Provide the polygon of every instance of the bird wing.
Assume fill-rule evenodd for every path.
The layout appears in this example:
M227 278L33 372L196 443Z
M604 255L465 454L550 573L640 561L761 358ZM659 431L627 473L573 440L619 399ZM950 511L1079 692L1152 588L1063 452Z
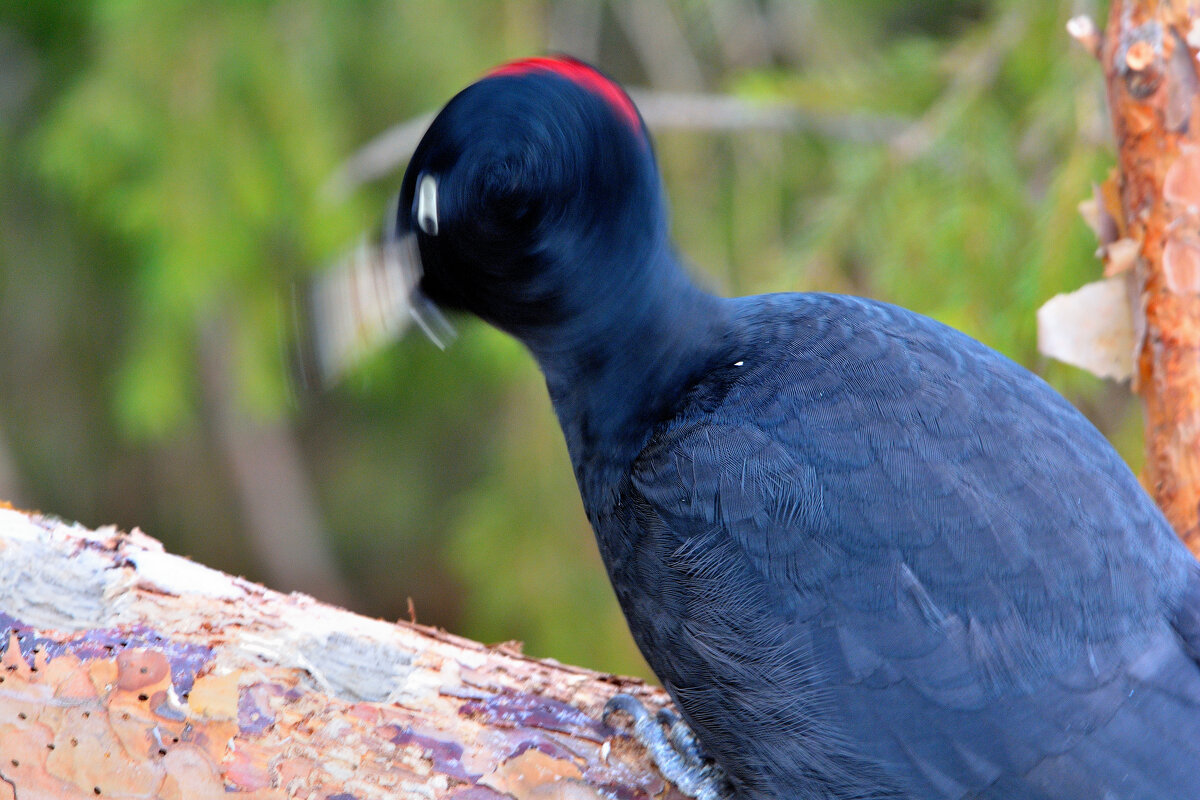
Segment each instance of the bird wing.
M766 794L804 773L842 787L840 797L887 784L886 774L906 775L896 790L931 797L1112 797L1157 797L1164 787L1200 789L1200 676L1196 663L1200 618L1195 562L1185 555L1153 505L1099 433L1045 383L962 335L894 308L864 304L845 313L816 315L801 327L807 338L734 380L715 409L682 413L658 431L633 467L631 505L642 551L629 556L658 593L630 615L634 634L668 655L653 665L707 745ZM797 336L785 329L758 334L778 343Z

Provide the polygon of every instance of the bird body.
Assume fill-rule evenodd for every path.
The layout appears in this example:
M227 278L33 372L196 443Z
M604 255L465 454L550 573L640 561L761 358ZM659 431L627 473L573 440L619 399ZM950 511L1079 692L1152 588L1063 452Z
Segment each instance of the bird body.
M544 372L598 546L635 640L701 743L742 798L982 798L1200 798L1200 569L1101 433L1038 377L959 332L912 312L871 300L820 293L721 299L694 285L672 249L651 142L617 86L589 67L564 58L510 64L464 91L435 119L404 177L398 223L420 246L423 291L438 305L470 311L521 338ZM436 183L436 200L420 199L427 179Z
M1080 798L1200 796L1200 642L1185 623L1200 598L1200 572L1128 470L1091 424L1039 379L961 334L908 311L860 299L821 295L780 295L731 301L732 359L688 389L678 411L655 427L608 503L594 497L585 503L634 636L691 727L748 797Z

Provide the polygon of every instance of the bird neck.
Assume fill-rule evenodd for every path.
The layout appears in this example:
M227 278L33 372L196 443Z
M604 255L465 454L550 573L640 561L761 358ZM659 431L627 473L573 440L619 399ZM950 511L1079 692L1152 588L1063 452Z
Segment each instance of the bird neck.
M666 242L620 290L591 293L595 299L586 310L536 342L528 342L545 375L549 392L566 440L583 497L590 511L611 491L645 444L654 426L673 415L690 388L723 357L729 316L723 301L694 284Z

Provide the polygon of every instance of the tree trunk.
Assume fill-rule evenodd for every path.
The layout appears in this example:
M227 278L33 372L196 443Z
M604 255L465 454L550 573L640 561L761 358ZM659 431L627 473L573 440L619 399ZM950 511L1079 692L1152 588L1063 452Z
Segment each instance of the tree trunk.
M1198 97L1197 48L1200 44L1200 18L1184 0L1113 0L1108 26L1098 53L1105 72L1109 102L1119 153L1119 170L1099 194L1116 227L1113 242L1105 242L1109 276L1132 269L1135 332L1133 386L1144 402L1147 461L1144 475L1149 489L1181 537L1194 552L1200 553L1200 105Z
M367 619L298 594L284 595L164 552L159 543L140 532L94 531L0 507L0 800L118 797L203 798L318 798L328 800L380 798L630 798L679 794L645 763L643 749L599 720L605 701L618 690L634 693L652 707L666 703L665 694L635 681L524 657L510 647L488 647L422 626Z

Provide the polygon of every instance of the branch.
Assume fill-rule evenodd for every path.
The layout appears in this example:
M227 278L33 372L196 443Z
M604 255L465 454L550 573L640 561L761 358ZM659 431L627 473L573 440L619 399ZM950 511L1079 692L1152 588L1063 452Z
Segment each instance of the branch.
M641 747L602 724L599 713L612 693L626 690L659 707L666 695L635 681L524 657L507 647L491 648L419 625L366 619L298 594L283 595L164 552L159 543L138 531L90 530L0 507L0 799L117 797L224 798L232 791L251 798L451 798L482 800L499 796L576 798L680 796L646 765Z
M199 343L202 396L213 439L224 459L238 498L250 546L270 583L282 589L302 591L341 605L353 605L354 593L335 567L333 554L303 468L299 447L290 428L281 420L258 420L243 410L235 385L233 323L227 309L214 315L202 326Z
M1197 72L1200 14L1181 0L1113 0L1107 30L1101 33L1086 15L1070 20L1066 31L1102 64L1118 154L1118 166L1079 209L1099 240L1105 279L1049 301L1039 312L1039 348L1047 354L1106 377L1130 379L1144 406L1146 463L1142 480L1176 531L1194 553L1200 555L1200 101L1200 76Z
M867 142L892 142L908 132L912 123L901 117L883 114L826 112L779 101L759 102L719 93L631 90L630 94L648 127L655 131L672 130L730 133L750 131L810 132L837 139ZM322 196L333 202L340 202L363 184L388 175L410 157L433 118L434 114L424 114L393 126L364 145L341 164L322 188Z
M1108 195L1118 199L1108 211L1116 220L1120 241L1131 241L1132 257L1117 265L1118 250L1108 246L1108 275L1128 266L1133 276L1133 317L1137 333L1133 386L1144 402L1147 458L1145 476L1148 487L1178 533L1195 552L1200 552L1200 210L1200 104L1196 103L1198 90L1196 35L1200 16L1189 11L1190 4L1173 0L1114 0L1100 51L1119 154L1119 176L1109 181Z

